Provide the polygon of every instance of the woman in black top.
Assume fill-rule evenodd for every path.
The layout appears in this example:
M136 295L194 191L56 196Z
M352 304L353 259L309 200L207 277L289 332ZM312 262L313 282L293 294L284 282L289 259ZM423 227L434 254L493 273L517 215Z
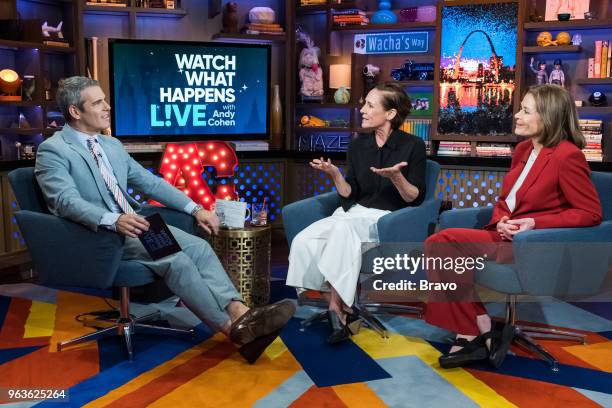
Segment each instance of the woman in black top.
M408 206L417 206L424 200L425 190L426 152L424 142L419 138L399 130L410 111L410 99L398 84L380 84L370 91L362 109L362 127L375 129L373 133L360 135L350 143L347 156L346 179L330 160L315 159L309 165L328 174L333 180L342 204L331 216L315 222L297 235L291 244L287 285L307 289L330 291L330 299L328 315L333 331L327 342L334 343L347 339L349 334L346 324L347 315L353 303L361 262L361 247L363 242L378 242L377 219L393 211Z

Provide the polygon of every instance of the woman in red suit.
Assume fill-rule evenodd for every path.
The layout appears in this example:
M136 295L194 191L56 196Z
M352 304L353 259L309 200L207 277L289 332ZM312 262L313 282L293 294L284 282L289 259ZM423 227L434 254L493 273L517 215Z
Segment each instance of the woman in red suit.
M502 191L489 223L483 230L456 228L447 229L431 236L425 243L425 250L428 257L476 257L485 256L490 259L508 258L501 253L516 234L533 229L569 227L586 227L600 224L602 217L601 204L590 178L590 170L581 149L585 144L585 139L579 129L576 110L570 94L562 87L555 85L538 85L530 88L522 101L520 110L515 116L516 121L515 134L529 138L516 146L510 169L504 180ZM487 358L490 342L483 341L490 338L491 320L481 302L474 301L473 284L473 270L464 273L444 272L433 268L428 271L429 280L440 282L454 280L464 290L451 301L431 296L427 305L425 319L429 323L457 333L457 338L449 353L440 357L440 365L445 368L457 367L474 361Z

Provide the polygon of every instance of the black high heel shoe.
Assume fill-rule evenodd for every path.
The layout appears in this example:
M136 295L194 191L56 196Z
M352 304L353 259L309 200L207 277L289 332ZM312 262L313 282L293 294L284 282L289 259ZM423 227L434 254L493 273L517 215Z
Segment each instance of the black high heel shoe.
M344 341L348 340L350 337L350 332L347 326L341 322L340 318L336 312L329 309L327 313L328 317L328 322L330 326L331 332L330 336L327 339L327 343L332 344L337 344Z

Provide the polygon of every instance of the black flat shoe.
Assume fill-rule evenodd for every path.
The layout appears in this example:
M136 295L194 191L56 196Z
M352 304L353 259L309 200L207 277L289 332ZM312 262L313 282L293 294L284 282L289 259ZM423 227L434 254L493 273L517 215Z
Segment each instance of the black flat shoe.
M504 324L502 328L497 327L491 341L491 349L489 355L489 363L495 368L499 368L502 364L507 354L514 337L515 331L515 325Z
M464 338L457 338L453 344L462 347L462 349L452 353L445 354L439 357L439 362L441 367L447 369L464 366L468 364L487 359L488 355L488 351L484 342L483 336L479 336L470 341Z
M347 326L341 322L339 317L337 313L328 309L328 322L330 326L331 332L330 336L327 339L327 343L332 344L337 344L347 340L350 338L350 332Z

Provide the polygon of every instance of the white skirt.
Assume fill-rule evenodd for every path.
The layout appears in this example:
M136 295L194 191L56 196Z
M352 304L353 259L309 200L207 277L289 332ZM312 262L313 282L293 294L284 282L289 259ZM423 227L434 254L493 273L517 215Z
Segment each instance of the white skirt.
M377 220L391 211L367 208L357 204L352 207L346 213L341 206L331 215L312 224L298 234L292 242L289 257L289 265L286 284L292 287L326 291L330 289L325 286L327 281L338 293L346 305L352 306L354 300L362 259L362 243L378 243Z

